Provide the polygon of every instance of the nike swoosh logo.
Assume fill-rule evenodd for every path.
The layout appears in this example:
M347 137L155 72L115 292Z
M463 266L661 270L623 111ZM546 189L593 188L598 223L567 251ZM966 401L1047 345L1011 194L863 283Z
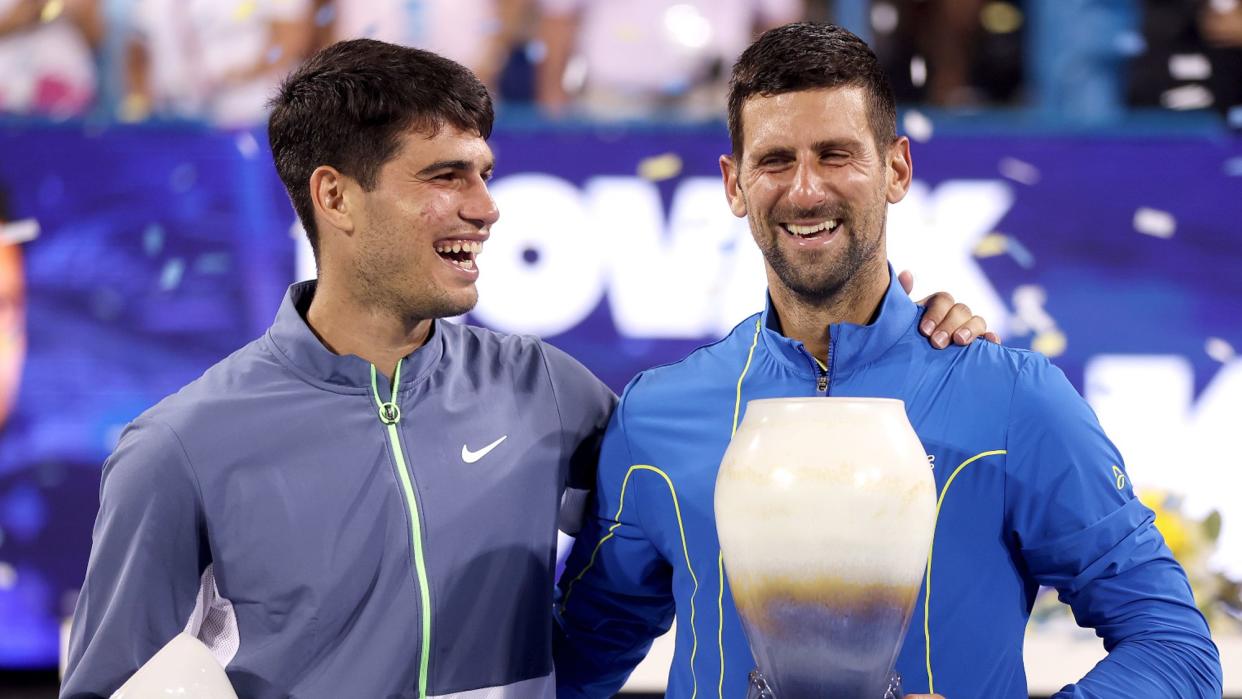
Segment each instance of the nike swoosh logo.
M464 443L462 447L461 458L465 463L470 464L477 462L493 450L507 439L507 435L503 435L492 443L476 451L471 451Z

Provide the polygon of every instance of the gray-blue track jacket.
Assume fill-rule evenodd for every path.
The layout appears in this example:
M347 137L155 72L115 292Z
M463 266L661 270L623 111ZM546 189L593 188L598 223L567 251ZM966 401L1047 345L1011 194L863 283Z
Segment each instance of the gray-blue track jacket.
M359 357L334 355L320 343L302 319L315 289L313 282L292 286L269 331L133 421L103 468L100 506L87 573L75 614L63 697L108 696L172 637L184 629L204 640L223 664L239 697L417 697L455 695L518 699L550 697L553 692L550 617L557 525L572 531L562 500L593 483L599 437L616 400L612 392L569 356L535 339L437 321L429 341L401 362L396 388Z

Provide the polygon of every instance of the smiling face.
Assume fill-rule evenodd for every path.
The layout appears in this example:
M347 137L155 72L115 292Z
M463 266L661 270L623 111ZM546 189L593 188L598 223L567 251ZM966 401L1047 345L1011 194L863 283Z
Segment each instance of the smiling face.
M900 202L909 186L911 172L908 141L904 138L878 148L869 126L866 94L861 87L846 86L805 90L748 98L741 111L743 146L737 160L727 155L720 159L729 205L737 217L747 216L753 236L765 258L770 286L775 291L785 290L808 303L823 304L882 275L887 282L885 236L886 204Z
M479 135L445 125L433 135L415 132L404 135L399 152L381 167L374 188L367 192L353 182L348 194L359 204L350 208L352 233L348 238L348 274L353 294L367 307L383 309L403 319L422 319L457 316L471 309L477 301L478 256L499 213L486 185L495 163L488 144Z

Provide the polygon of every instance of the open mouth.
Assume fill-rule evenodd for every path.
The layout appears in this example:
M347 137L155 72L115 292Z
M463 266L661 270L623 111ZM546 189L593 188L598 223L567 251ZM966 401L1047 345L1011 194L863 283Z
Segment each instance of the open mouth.
M801 239L808 240L829 236L837 230L842 223L840 219L829 219L815 224L805 225L790 223L786 223L780 224L780 228L793 237Z
M475 271L476 257L482 252L483 241L451 240L442 240L435 243L435 250L442 260L454 267L467 271Z

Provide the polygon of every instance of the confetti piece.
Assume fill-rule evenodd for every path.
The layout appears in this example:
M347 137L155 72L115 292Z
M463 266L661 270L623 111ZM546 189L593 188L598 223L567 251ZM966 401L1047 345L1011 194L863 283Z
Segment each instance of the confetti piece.
M666 153L659 155L645 158L639 163L638 170L639 177L655 182L676 178L682 172L683 166L682 158L674 153Z
M231 269L231 259L229 253L209 253L201 255L195 259L193 266L194 272L202 274L225 274Z
M278 45L270 47L266 54L265 59L268 64L274 64L279 61L283 54L283 47Z
M159 286L162 291L170 291L176 288L181 282L183 278L185 269L185 261L181 258L175 258L168 261L164 266L161 272Z
M1235 349L1229 342L1221 338L1213 337L1209 337L1205 343L1205 352L1213 359L1223 364L1228 362L1234 359L1236 355Z
M973 253L976 257L983 258L993 257L1001 255L1005 253L1008 245L1008 237L1000 233L992 233L981 239L974 249Z
M890 2L877 1L873 3L870 12L870 19L873 29L880 34L888 34L893 32L897 27L899 23L900 17L898 9Z
M1040 170L1030 163L1011 157L1005 157L998 164L998 169L1001 175L1017 182L1028 185L1034 185L1039 182L1041 175Z
M910 72L911 82L914 87L920 88L924 86L926 82L928 73L925 59L921 55L916 55L912 57L910 64Z
M182 163L173 169L169 179L170 186L173 191L179 193L184 193L192 189L197 179L197 171L195 166L191 163Z
M1064 353L1067 347L1067 338L1059 329L1054 328L1038 333L1033 340L1031 346L1032 350L1040 353L1050 358L1054 358Z
M933 136L934 128L932 121L924 114L916 110L908 110L903 119L903 126L906 133L910 138L918 142L926 142Z
M1007 251L1011 258L1020 266L1025 269L1031 269L1034 265L1034 257L1030 252L1020 241L1010 236L1008 239Z
M1211 63L1203 53L1193 53L1189 54L1171 54L1168 61L1168 69L1170 76L1179 81L1199 81L1206 80L1211 77L1212 71Z
M4 531L1 527L0 530L0 547L2 547L4 542L5 537L4 535Z
M1047 298L1046 292L1042 286L1031 284L1018 286L1014 291L1012 297L1012 304L1015 311L1015 317L1012 323L1013 332L1020 335L1029 332L1042 332L1055 329L1057 324L1044 308Z
M245 157L249 159L255 157L259 150L259 145L253 134L249 132L242 132L237 135L235 142L238 151Z
M1203 109L1211 106L1214 102L1214 96L1205 86L1195 84L1181 86L1167 90L1160 97L1161 105L1169 109L1178 110L1186 110Z
M232 19L235 22L245 22L253 16L257 8L257 0L243 0L243 2L238 3L233 12Z
M148 257L153 257L157 255L162 251L165 238L165 230L157 223L152 223L143 231L143 248Z
M63 12L64 8L64 4L63 0L49 0L44 6L41 12L40 18L42 22L47 23L56 20Z
M11 222L0 226L0 245L21 244L35 240L42 231L37 219L29 218Z
M10 590L15 587L17 580L17 573L13 566L5 562L0 562L0 590Z
M329 3L322 7L316 12L314 21L317 27L325 27L333 23L336 16L336 10L334 4Z
M1242 157L1234 157L1225 161L1223 169L1226 175L1235 177L1242 176Z
M1226 119L1228 124L1231 128L1242 129L1242 105L1234 105L1227 110Z
M1166 239L1172 237L1176 230L1176 219L1171 213L1164 211L1147 207L1141 207L1134 213L1133 224L1136 231L1143 234Z

